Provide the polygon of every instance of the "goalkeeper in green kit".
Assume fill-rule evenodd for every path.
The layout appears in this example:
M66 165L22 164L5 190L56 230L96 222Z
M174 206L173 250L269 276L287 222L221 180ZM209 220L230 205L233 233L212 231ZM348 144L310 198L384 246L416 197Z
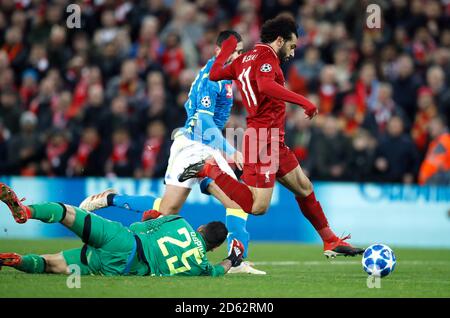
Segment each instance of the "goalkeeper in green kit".
M184 218L177 215L165 216L134 223L128 228L117 222L111 221L73 206L57 203L44 203L27 206L21 203L12 189L0 182L0 198L10 209L16 222L24 223L29 219L36 219L48 223L60 223L80 237L84 244L82 248L67 250L57 254L36 255L36 254L19 255L15 253L0 253L0 266L9 266L21 271L29 273L48 273L71 274L70 264L79 266L82 275L93 275L116 276L120 275L153 276L170 276L175 275L198 276L221 276L241 261L244 249L241 242L233 240L229 255L224 261L216 265L209 264L205 253L211 251L221 245L226 239L228 232L223 222L213 222L200 226L196 232ZM151 211L145 215L152 215ZM155 212L155 217L160 215Z

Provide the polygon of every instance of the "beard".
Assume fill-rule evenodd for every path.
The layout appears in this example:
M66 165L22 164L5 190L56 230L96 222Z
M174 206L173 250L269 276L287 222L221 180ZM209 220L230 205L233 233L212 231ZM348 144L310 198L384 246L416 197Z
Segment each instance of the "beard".
M279 58L282 63L289 61L291 58L292 57L288 55L287 48L286 44L284 45L283 45L277 54Z

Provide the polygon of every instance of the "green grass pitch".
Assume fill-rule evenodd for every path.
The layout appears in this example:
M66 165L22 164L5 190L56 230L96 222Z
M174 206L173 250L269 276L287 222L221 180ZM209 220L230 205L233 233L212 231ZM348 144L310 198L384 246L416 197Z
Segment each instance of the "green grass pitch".
M69 289L66 285L67 276L42 274L38 275L25 274L5 267L0 271L0 298L13 297L172 297L176 298L193 297L221 298L296 297L450 297L450 250L432 250L397 248L393 247L397 257L397 267L391 275L381 280L381 288L368 288L365 274L362 269L360 256L352 258L340 258L330 261L324 257L320 246L295 244L273 244L253 243L250 248L251 260L256 263L257 267L268 272L267 276L239 275L228 275L219 278L203 277L106 277L82 276L80 289ZM81 246L78 240L47 240L43 241L1 240L0 245L0 252L37 253L54 253L64 249ZM209 259L213 262L219 262L225 254L225 247L209 254Z

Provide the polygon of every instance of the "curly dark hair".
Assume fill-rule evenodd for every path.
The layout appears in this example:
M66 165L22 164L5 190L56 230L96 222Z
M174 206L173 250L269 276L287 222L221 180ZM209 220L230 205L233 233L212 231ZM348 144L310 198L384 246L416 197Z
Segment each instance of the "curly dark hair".
M292 16L287 14L280 14L274 18L266 21L264 23L261 30L261 35L260 35L262 43L270 43L276 40L278 36L281 36L284 40L289 41L292 37L292 32L298 37L298 26Z

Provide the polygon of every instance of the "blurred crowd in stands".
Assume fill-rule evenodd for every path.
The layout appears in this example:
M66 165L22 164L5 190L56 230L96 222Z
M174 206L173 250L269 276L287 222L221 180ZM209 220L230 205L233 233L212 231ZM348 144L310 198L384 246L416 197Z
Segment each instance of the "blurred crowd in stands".
M306 119L300 106L288 105L286 143L295 151L306 173L314 180L450 184L450 37L450 0L408 0L375 1L353 0L198 0L194 1L182 0L1 0L0 5L0 175L45 176L94 176L163 177L166 167L173 130L183 125L185 120L184 103L197 71L214 53L215 40L219 31L230 28L242 34L246 50L259 41L260 25L281 12L291 13L302 27L304 35L300 40L295 58L283 66L289 88L311 99L319 107L320 115L311 121ZM239 92L235 91L235 105L228 127L245 127L245 113ZM381 29L367 27L366 7L371 2L381 7ZM71 13L65 9L71 2L81 7L81 28L68 28L66 22Z

